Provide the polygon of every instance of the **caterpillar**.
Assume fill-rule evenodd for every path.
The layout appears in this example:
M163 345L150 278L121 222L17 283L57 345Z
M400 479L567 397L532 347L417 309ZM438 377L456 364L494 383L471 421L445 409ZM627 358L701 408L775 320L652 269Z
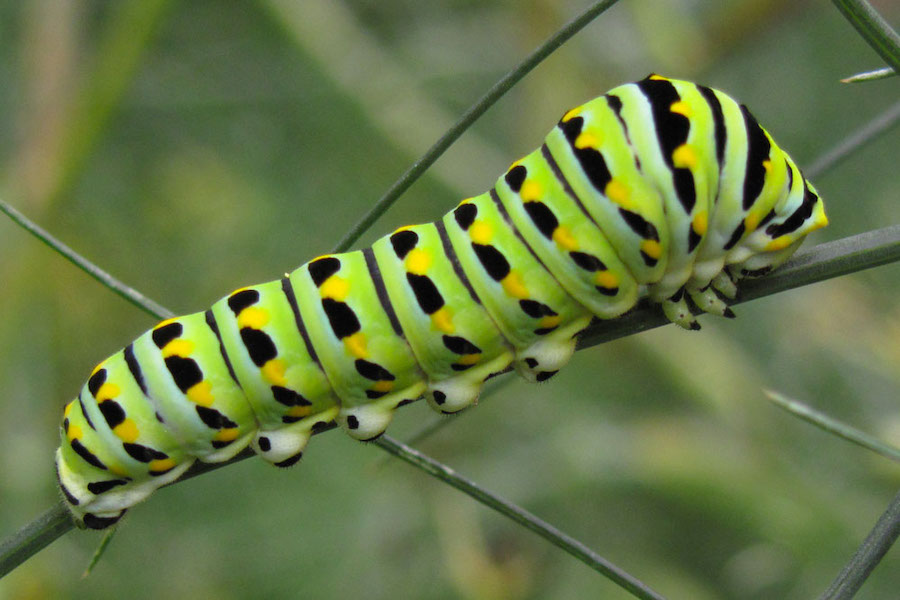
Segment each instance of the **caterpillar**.
M312 433L335 422L356 440L373 440L386 430L397 407L424 397L436 411L450 415L475 404L483 381L511 366L528 381L546 381L565 365L575 349L576 337L593 318L614 319L633 307L642 293L659 305L671 321L686 329L700 329L690 304L710 314L733 317L726 300L735 297L740 278L763 275L787 260L809 233L828 224L823 204L811 183L745 107L717 89L653 74L638 82L626 84L565 113L538 149L513 163L489 192L467 199L436 222L402 227L365 249L317 257L278 280L237 289L205 311L165 320L95 367L77 397L65 406L56 461L59 488L76 523L86 528L105 529L158 488L179 478L195 461L224 462L248 446L273 465L287 467L300 460Z

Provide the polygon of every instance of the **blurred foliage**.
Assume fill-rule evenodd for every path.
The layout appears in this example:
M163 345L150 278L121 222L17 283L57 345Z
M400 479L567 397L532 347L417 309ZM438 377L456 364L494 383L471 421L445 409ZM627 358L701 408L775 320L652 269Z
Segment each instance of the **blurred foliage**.
M46 2L0 2L0 194L98 264L175 311L199 310L238 285L271 279L326 250L465 107L526 53L587 4L584 0L329 0L244 2ZM581 352L553 382L533 387L516 381L420 445L424 451L546 519L672 598L808 598L824 590L900 485L896 466L810 427L768 404L760 389L775 388L896 444L899 440L900 274L896 264L742 306L737 321L707 319L696 336L669 327ZM0 598L210 597L625 598L626 594L561 552L455 492L400 464L375 469L382 453L334 432L317 438L300 467L282 473L250 460L162 491L133 511L90 579L78 580L100 536L79 531L64 537L0 582ZM898 99L897 78L847 87L838 79L879 65L879 60L826 0L632 0L623 2L562 48L489 112L367 236L368 242L402 224L435 219L461 198L485 190L512 159L535 147L564 109L652 71L702 81L740 97L800 164L806 164ZM60 411L95 364L153 323L5 220L0 222L0 499L2 532L8 533L57 500L52 460ZM897 222L898 136L896 129L816 180L833 224L816 239L831 239ZM893 598L900 587L900 553L893 551L862 590L861 598ZM391 434L401 439L435 417L423 405L401 410ZM873 3L896 25L900 5L887 0Z

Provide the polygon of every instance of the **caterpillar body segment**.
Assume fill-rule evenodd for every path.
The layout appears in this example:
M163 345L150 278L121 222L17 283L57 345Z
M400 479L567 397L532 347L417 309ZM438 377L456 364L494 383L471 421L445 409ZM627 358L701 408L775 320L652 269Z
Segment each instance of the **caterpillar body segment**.
M451 258L453 250L443 223L430 223L400 229L373 244L373 252L406 339L428 381L426 399L435 410L448 414L464 409L475 401L483 381L492 374L503 370L513 361L514 351L485 310L457 260Z
M97 366L79 394L65 408L56 466L61 490L77 523L99 530L116 522L128 508L182 475L195 461L223 462L248 446L277 467L297 463L314 431L335 421L355 439L370 440L385 432L397 407L423 396L436 411L452 414L475 403L484 380L510 366L531 382L547 380L567 362L575 348L575 337L594 317L611 320L630 310L643 292L660 305L670 320L688 329L699 328L688 302L714 315L733 316L725 301L735 296L739 278L762 275L788 259L809 232L827 225L822 200L794 164L746 109L724 93L692 83L652 75L566 112L539 148L512 164L490 191L465 200L435 223L402 227L365 250L318 257L279 280L238 289L206 311L164 321Z

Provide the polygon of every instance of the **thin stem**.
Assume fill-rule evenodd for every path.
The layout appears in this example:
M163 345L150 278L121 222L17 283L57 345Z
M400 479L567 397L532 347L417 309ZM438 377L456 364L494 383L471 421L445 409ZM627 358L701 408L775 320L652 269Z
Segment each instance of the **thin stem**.
M118 529L118 525L113 525L113 526L105 530L105 533L100 543L94 553L88 565L82 575L82 579L87 578L105 554L108 549L110 544Z
M840 80L843 83L856 83L879 80L889 78L897 75L897 71L890 67L884 67L884 68L858 73Z
M74 524L68 511L63 504L59 503L36 518L5 539L0 544L0 579L20 564L47 546L65 533L74 528Z
M821 174L832 168L841 161L863 146L873 141L883 134L890 130L900 122L900 100L839 142L833 147L816 158L804 171L805 176L811 179L815 179Z
M900 37L872 6L865 0L832 0L836 7L853 26L871 47L884 59L886 63L896 71L900 72Z
M766 390L764 392L771 401L781 408L805 421L814 425L827 432L835 435L890 459L900 462L900 449L879 441L870 435L816 410L805 404L774 391Z
M900 491L893 499L886 510L880 517L873 528L841 572L824 593L820 596L820 600L847 600L853 598L883 557L896 541L900 532Z
M334 248L333 253L342 252L350 248L393 204L471 125L519 81L566 41L587 25L595 18L615 4L619 0L600 0L592 5L581 14L573 19L542 44L495 84L485 95L466 111L458 121L420 158L409 167L401 176L381 197L369 211L347 233Z
M143 311L161 320L175 316L174 313L117 279L78 253L32 221L4 201L0 200L0 210L12 220L62 256L106 287Z
M372 443L386 451L470 496L480 503L493 509L542 537L608 578L637 597L644 599L661 599L664 598L634 577L596 553L588 547L525 510L495 495L468 479L458 474L452 469L435 461L414 449L388 436L383 436Z

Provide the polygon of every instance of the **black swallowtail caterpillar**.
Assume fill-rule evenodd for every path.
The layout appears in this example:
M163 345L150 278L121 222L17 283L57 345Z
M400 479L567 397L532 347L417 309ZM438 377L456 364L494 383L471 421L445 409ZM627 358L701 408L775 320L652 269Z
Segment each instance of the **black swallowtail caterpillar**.
M823 204L811 184L745 107L722 92L696 84L652 75L568 111L538 149L513 164L490 191L465 200L438 222L402 227L363 250L315 258L278 281L238 289L206 311L164 321L97 366L76 399L66 405L56 469L65 501L79 524L96 529L106 528L156 489L180 477L196 460L222 463L247 447L282 468L297 463L313 431L335 421L354 438L370 441L385 432L397 407L424 396L439 413L455 413L475 403L483 381L511 365L529 381L544 381L560 370L575 350L575 337L594 318L613 319L631 309L644 290L672 321L687 329L699 329L688 302L714 315L733 316L723 298L733 298L740 277L762 275L788 259L809 232L827 225Z

